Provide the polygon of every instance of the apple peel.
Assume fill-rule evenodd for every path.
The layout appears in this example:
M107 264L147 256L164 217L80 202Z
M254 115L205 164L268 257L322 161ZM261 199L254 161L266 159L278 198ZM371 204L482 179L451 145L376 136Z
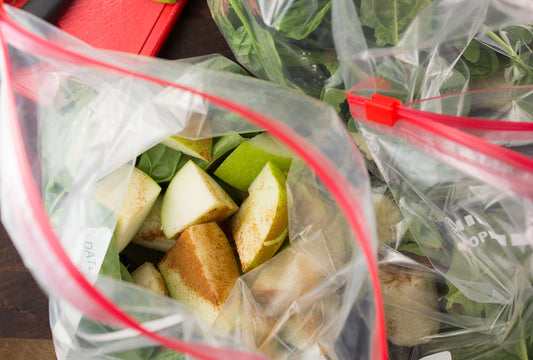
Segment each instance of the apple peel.
M249 187L249 195L243 202L240 208L230 221L230 225L241 263L243 272L248 272L271 258L277 251L288 234L288 219L287 196L285 185L286 178L282 171L271 162L267 162L263 169L257 177Z

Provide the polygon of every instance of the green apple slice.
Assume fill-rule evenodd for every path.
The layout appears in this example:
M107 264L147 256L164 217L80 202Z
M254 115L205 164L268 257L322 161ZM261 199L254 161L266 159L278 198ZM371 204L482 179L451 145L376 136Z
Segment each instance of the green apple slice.
M225 135L215 139L213 143L212 152L212 160L216 160L230 151L234 149L243 142L247 140L238 133L233 133L231 134Z
M179 170L170 183L164 195L161 211L161 222L163 231L167 238L175 238L188 227L192 225L214 221L222 221L237 211L238 207L232 199L213 178L192 161L190 161Z
M294 156L292 152L291 152L277 140L273 136L266 132L257 135L249 139L248 142L253 145L263 150L278 156L292 159ZM288 161L288 165L290 166L290 161Z
M167 238L162 229L161 220L161 210L163 197L161 194L157 199L145 221L142 226L132 239L132 243L133 243L152 249L164 252L167 252L174 244L176 240Z
M220 165L213 174L230 185L245 192L269 160L285 173L289 170L293 157L291 153L267 133L262 133L240 144Z
M129 243L141 227L146 219L157 199L161 191L161 187L150 177L140 170L134 167L120 210L117 223L115 230L115 236L118 252L121 252Z
M243 273L256 267L272 257L280 247L287 235L288 225L287 195L285 187L285 175L273 163L267 162L263 169L257 177L249 187L249 196L244 200L236 214L231 218L231 228L241 263Z
M212 325L233 288L239 276L237 261L227 238L216 222L210 222L189 227L183 232L174 245L157 265L164 279L170 296L177 300L193 307L208 324Z
M212 138L199 139L195 140L176 136L171 136L160 143L166 146L179 151L183 153L209 162L211 160L212 142Z
M163 277L151 262L145 262L131 273L132 278L134 283L151 291L159 295L164 296L168 295Z

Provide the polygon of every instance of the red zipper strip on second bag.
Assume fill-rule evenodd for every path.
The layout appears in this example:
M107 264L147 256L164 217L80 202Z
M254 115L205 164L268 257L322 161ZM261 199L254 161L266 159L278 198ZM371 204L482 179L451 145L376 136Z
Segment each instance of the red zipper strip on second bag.
M363 210L351 190L351 186L328 159L293 130L277 120L234 102L197 90L144 74L135 72L102 62L96 59L60 47L56 44L32 34L12 20L0 5L0 28L2 44L7 55L6 39L17 39L17 47L37 55L99 68L186 91L200 96L226 109L237 113L259 127L271 133L292 150L310 167L329 190L343 212L357 240L367 262L375 300L375 325L372 344L373 359L387 359L388 355L383 304L375 255L371 244L368 225L360 220L365 218ZM62 266L72 282L82 293L74 294L61 292L60 287L55 290L73 304L82 296L86 296L100 306L101 313L95 313L93 308L86 309L96 318L106 318L135 330L150 339L168 348L202 359L226 359L230 360L245 359L265 359L261 355L241 352L237 350L217 348L207 345L190 343L173 338L163 336L145 329L142 325L96 289L74 265L62 247L49 222L31 171L17 119L16 107L12 93L8 104L12 114L13 143L17 146L16 151L19 164L24 175L25 187L30 199L30 210L37 221L35 225L42 229L49 247L50 253L57 261L57 266ZM11 82L8 72L4 80Z
M427 112L410 108L413 105L435 100L445 99L457 96L459 94L450 94L424 99L404 104L404 106L398 109L401 112L416 114L418 112L424 114L432 120L452 127L464 129L477 130L492 130L533 132L533 123L529 122L507 121L489 119L458 116ZM500 88L485 90L474 90L465 92L460 94L484 94L497 91L510 90L526 90L533 91L533 87L529 86L518 86L516 87Z
M477 130L489 130L533 132L533 123L515 122L484 119L477 119L440 114L408 108L402 105L401 101L379 94L373 94L371 99L357 95L347 93L347 98L350 105L350 109L355 119L363 119L367 123L376 123L391 127L397 127L396 123L406 122L418 128L494 159L507 164L530 174L533 179L533 159L510 149L500 146L448 125L453 124L465 128ZM511 191L516 192L533 200L533 190L525 189L522 183L513 184ZM505 183L513 182L513 178L506 178ZM481 179L488 182L492 179Z

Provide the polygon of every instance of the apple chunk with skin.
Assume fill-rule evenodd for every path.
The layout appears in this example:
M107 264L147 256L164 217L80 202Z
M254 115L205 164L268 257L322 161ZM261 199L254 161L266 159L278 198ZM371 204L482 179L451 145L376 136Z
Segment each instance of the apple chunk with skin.
M192 161L188 161L176 174L170 183L164 195L161 210L161 222L164 234L169 238L175 238L188 227L192 225L214 221L217 222L225 219L237 211L238 207L232 199L213 178Z
M282 244L288 233L288 220L287 195L285 186L286 178L280 169L270 162L267 163L249 188L249 195L243 202L241 206L230 222L232 232L242 266L242 271L246 272L256 267L272 257Z
M164 296L168 296L164 280L162 276L152 263L148 262L145 262L131 273L132 278L134 283L151 291L159 295Z
M118 252L120 252L126 247L143 224L156 201L161 191L161 187L150 177L139 169L134 168L120 209L117 224L115 230L115 236Z
M293 157L291 153L271 136L267 133L262 133L240 144L220 165L213 174L230 185L245 192L260 172L268 161L270 161L283 171L288 171L290 167Z
M212 325L233 288L239 276L237 261L227 237L217 223L211 222L189 227L183 232L172 247L158 264L158 268L164 279L171 297L196 309L197 313L210 325Z
M143 224L139 230L132 239L132 243L138 244L147 248L154 249L159 251L166 252L172 247L176 240L167 238L163 232L161 222L161 211L163 196L160 194Z
M166 146L175 150L181 151L183 153L209 162L211 160L212 144L212 138L200 139L196 140L175 136L171 136L162 141L162 144Z

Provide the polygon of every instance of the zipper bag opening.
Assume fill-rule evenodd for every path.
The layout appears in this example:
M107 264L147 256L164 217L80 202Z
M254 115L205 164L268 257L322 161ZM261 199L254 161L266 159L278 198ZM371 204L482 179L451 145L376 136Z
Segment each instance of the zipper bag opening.
M7 39L17 38L17 48L54 59L106 69L114 72L186 91L199 96L224 108L239 114L261 128L271 133L303 159L330 191L344 214L357 239L367 261L375 299L375 334L373 334L373 353L375 359L387 358L387 345L385 335L383 308L377 272L377 267L372 248L368 240L369 229L359 221L362 210L353 193L348 195L350 185L338 172L325 156L320 153L287 126L274 119L258 113L241 105L210 94L143 74L134 72L93 59L59 47L55 44L30 33L14 22L3 8L0 11L0 29L3 33L2 44L5 60L3 67L4 79L3 85L7 107L4 111L8 114L7 124L15 147L13 151L21 177L23 190L27 194L33 216L37 221L37 227L47 241L42 250L48 252L50 263L59 264L70 277L71 285L80 290L83 294L57 289L53 289L85 313L96 319L103 319L129 327L161 345L203 359L264 358L256 354L245 354L236 350L215 348L200 344L190 344L183 341L162 336L148 330L99 292L73 264L63 249L47 218L37 185L34 180L25 149L17 116L15 100L7 55ZM51 276L58 276L50 271Z
M397 134L424 151L428 151L434 156L474 177L529 198L533 200L533 190L529 188L530 182L533 177L533 159L522 154L473 135L453 126L474 130L497 130L503 132L509 131L521 135L533 135L533 123L478 119L440 114L409 108L399 100L375 93L371 99L353 94L347 92L347 97L352 114L356 120L385 132L394 129L398 130ZM479 153L497 163L505 165L509 171L498 171L497 166L488 166L475 161L471 157L452 151L439 143L438 139L443 139L457 145L474 153ZM421 133L430 134L433 138L421 135ZM522 173L523 177L516 177L516 173Z

